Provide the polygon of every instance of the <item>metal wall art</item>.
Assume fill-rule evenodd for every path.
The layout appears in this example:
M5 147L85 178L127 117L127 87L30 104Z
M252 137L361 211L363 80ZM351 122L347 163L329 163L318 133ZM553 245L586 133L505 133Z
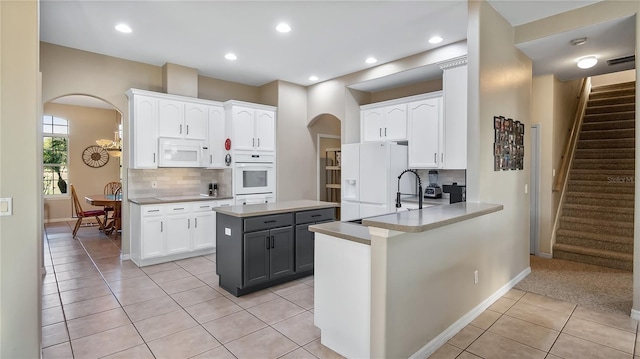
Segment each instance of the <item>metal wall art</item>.
M494 116L494 130L495 134L494 147L494 171L507 170L523 170L524 146L524 124L502 116Z

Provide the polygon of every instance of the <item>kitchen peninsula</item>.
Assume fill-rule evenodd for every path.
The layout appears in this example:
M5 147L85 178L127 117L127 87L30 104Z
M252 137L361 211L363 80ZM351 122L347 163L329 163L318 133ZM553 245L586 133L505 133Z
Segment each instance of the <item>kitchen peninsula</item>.
M515 279L528 273L504 273L503 264L509 260L502 257L501 241L495 241L494 228L501 225L499 212L503 205L462 202L362 219L362 225L346 222L333 222L311 226L310 230L315 232L314 323L321 331L321 343L346 357L368 357L393 358L426 357L430 354L516 283Z
M217 241L217 257L216 266L220 286L234 295L239 296L274 285L312 274L314 269L314 234L308 230L309 225L334 221L336 203L306 200L300 200L248 205L240 205L215 208L217 219L216 235Z

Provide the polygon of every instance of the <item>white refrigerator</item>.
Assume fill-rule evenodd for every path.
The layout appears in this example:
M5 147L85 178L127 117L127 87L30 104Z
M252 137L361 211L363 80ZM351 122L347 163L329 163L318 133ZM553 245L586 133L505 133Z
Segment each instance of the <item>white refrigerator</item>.
M347 221L395 212L395 202L398 189L398 176L408 167L408 150L406 146L388 142L373 142L365 143L343 144L341 150L341 167L342 187L341 210L341 221ZM402 194L416 194L416 178L411 174L405 174L402 178L400 189Z

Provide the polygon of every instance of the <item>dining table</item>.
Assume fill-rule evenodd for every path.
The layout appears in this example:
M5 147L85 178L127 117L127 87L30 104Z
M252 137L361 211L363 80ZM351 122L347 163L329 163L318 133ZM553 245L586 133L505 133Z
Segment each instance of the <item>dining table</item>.
M121 208L122 196L119 192L119 194L98 194L85 196L86 202L93 206L108 206L114 208L113 214L112 218L106 220L104 230L105 234L109 235L114 232L118 233L117 232L121 230ZM108 220L110 221L107 224L106 222Z

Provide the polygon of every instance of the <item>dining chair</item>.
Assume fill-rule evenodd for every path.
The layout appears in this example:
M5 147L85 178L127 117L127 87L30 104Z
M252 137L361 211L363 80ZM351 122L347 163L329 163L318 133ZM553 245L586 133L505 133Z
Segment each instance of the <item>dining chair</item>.
M84 218L95 217L95 218L99 225L99 229L102 230L104 229L104 224L100 217L105 215L105 210L94 210L84 211L79 201L73 184L71 184L72 207L76 217L78 218L73 231L73 237L75 238L81 224Z
M111 222L107 225L107 221L105 219L105 234L109 235L114 232L120 231L121 211L121 203L116 203L113 207L113 214L111 218ZM113 194L117 197L117 196L121 195L122 189L121 187L117 188Z
M121 182L117 181L113 181L106 184L104 188L104 194L107 195L111 195L115 194L119 191L121 191L122 186ZM108 219L109 212L113 212L115 207L111 206L104 206L103 210L105 211L104 223L106 224L109 218Z

